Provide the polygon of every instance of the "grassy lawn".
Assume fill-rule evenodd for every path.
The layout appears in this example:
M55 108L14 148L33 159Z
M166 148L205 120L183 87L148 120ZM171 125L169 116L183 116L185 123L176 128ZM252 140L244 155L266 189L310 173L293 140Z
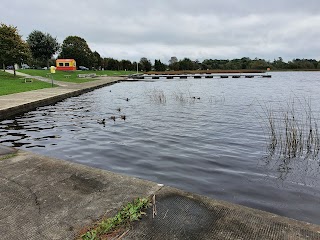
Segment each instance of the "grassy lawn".
M46 88L50 88L51 84L45 82L34 80L32 81L34 82L29 82L25 83L23 79L21 79L21 76L18 76L14 77L14 75L0 71L0 96L2 95L6 95L14 93L24 92L34 90Z
M67 82L80 83L92 81L97 80L97 78L78 78L77 75L80 74L87 74L94 73L98 76L105 75L112 76L127 75L135 73L136 72L126 71L112 71L107 70L103 71L76 71L72 72L58 71L53 75L54 80ZM29 69L26 69L17 71L28 74L34 76L38 76L47 77L47 74L50 73L50 70L41 70ZM70 75L67 79L66 75Z

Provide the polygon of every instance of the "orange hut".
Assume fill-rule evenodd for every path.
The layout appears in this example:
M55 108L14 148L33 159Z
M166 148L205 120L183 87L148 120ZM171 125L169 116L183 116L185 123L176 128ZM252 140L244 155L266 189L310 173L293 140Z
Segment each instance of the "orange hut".
M57 59L56 62L56 70L65 71L75 71L76 69L76 61L73 59Z

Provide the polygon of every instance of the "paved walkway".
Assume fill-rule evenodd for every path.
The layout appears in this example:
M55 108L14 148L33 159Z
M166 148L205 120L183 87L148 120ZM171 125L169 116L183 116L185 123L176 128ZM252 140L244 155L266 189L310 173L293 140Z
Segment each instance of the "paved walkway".
M76 84L77 83L71 83L63 82L63 86L56 87L52 88L48 88L25 92L13 94L8 95L0 96L0 120L2 120L21 113L29 111L37 107L46 105L53 104L66 98L78 95L106 85L112 84L125 79L124 77L120 77L102 77L98 78L94 81Z
M39 76L34 76L20 72L16 71L16 75L18 76L25 77L30 77L30 78L45 82L52 84L50 83L52 83L52 79ZM70 85L74 84L72 83L60 81L54 81L54 84L60 86L64 87ZM14 71L12 70L5 70L5 72L12 74L14 74Z
M16 75L19 76L26 77L31 76L31 75L16 71ZM5 70L5 72L12 74L14 74L14 70Z
M79 233L80 229L103 216L115 214L117 209L136 198L140 196L148 196L156 192L160 187L155 183L96 169L91 168L77 164L41 156L30 153L20 151L18 156L0 161L0 219L1 239L28 240L36 240L73 239Z

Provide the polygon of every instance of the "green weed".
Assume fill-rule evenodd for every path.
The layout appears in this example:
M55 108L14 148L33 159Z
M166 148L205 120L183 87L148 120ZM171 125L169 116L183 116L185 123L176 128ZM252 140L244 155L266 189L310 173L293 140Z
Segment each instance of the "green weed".
M2 156L0 156L0 161L3 160L4 160L15 157L16 155L17 157L17 153L12 153L14 154L9 154Z
M120 210L114 217L106 219L97 224L97 226L84 234L81 237L82 240L100 240L103 235L105 235L122 227L124 227L131 223L131 222L139 220L143 214L145 214L142 210L146 208L149 205L150 201L148 198L139 198L132 201L134 202L129 203Z

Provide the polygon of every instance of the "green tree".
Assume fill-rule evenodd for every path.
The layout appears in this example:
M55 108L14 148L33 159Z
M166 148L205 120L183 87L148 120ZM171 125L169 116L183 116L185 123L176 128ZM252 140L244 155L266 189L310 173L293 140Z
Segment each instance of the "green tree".
M179 61L179 64L180 70L194 70L195 68L194 69L195 65L195 62L194 62L188 58L184 58L184 59Z
M242 64L240 59L234 59L230 60L228 63L227 62L225 66L227 70L228 69L233 70L242 69Z
M273 69L286 69L288 68L287 63L284 62L282 58L283 57L279 57L278 59L273 61L272 66Z
M169 65L168 66L170 70L178 71L180 68L179 63L177 57L173 56L169 61Z
M155 71L165 71L167 67L165 64L160 61L160 58L159 60L155 60L155 62L154 67Z
M242 58L241 59L241 69L249 69L251 61L252 60L248 57L244 57Z
M96 70L97 69L101 70L101 68L103 65L103 60L100 55L96 50L94 53L93 51L93 66Z
M261 70L265 70L272 65L270 64L272 63L267 62L266 60L262 59L255 58L255 59L251 61L250 68L252 69Z
M83 38L76 36L68 36L63 42L62 46L61 47L61 53L59 54L59 58L66 58L75 59L77 64L77 66L84 66L92 68L93 64L93 54L87 43Z
M115 59L111 58L104 58L103 63L105 71L106 70L119 70L119 61Z
M173 64L178 62L178 61L177 57L173 56L174 57L171 57L169 61L169 65Z
M144 57L140 59L140 62L139 69L147 72L150 71L151 71L152 67L152 65L150 61L149 59L148 61L148 59Z
M124 59L120 61L120 64L122 68L121 70L124 70L131 71L135 70L136 67L134 66L133 65L131 61L129 60L124 60Z
M0 26L0 61L3 65L4 70L5 69L5 65L7 64L13 65L14 69L14 75L16 75L14 64L16 63L20 64L25 62L29 59L31 55L30 50L26 42L22 40L21 36L20 36L16 27L9 25L8 25L1 23Z
M49 67L49 61L52 57L55 54L59 51L60 47L60 46L56 38L52 37L49 33L44 33L40 31L36 30L33 30L29 35L27 39L27 42L30 48L32 55L33 58L44 65L44 62L47 67Z

